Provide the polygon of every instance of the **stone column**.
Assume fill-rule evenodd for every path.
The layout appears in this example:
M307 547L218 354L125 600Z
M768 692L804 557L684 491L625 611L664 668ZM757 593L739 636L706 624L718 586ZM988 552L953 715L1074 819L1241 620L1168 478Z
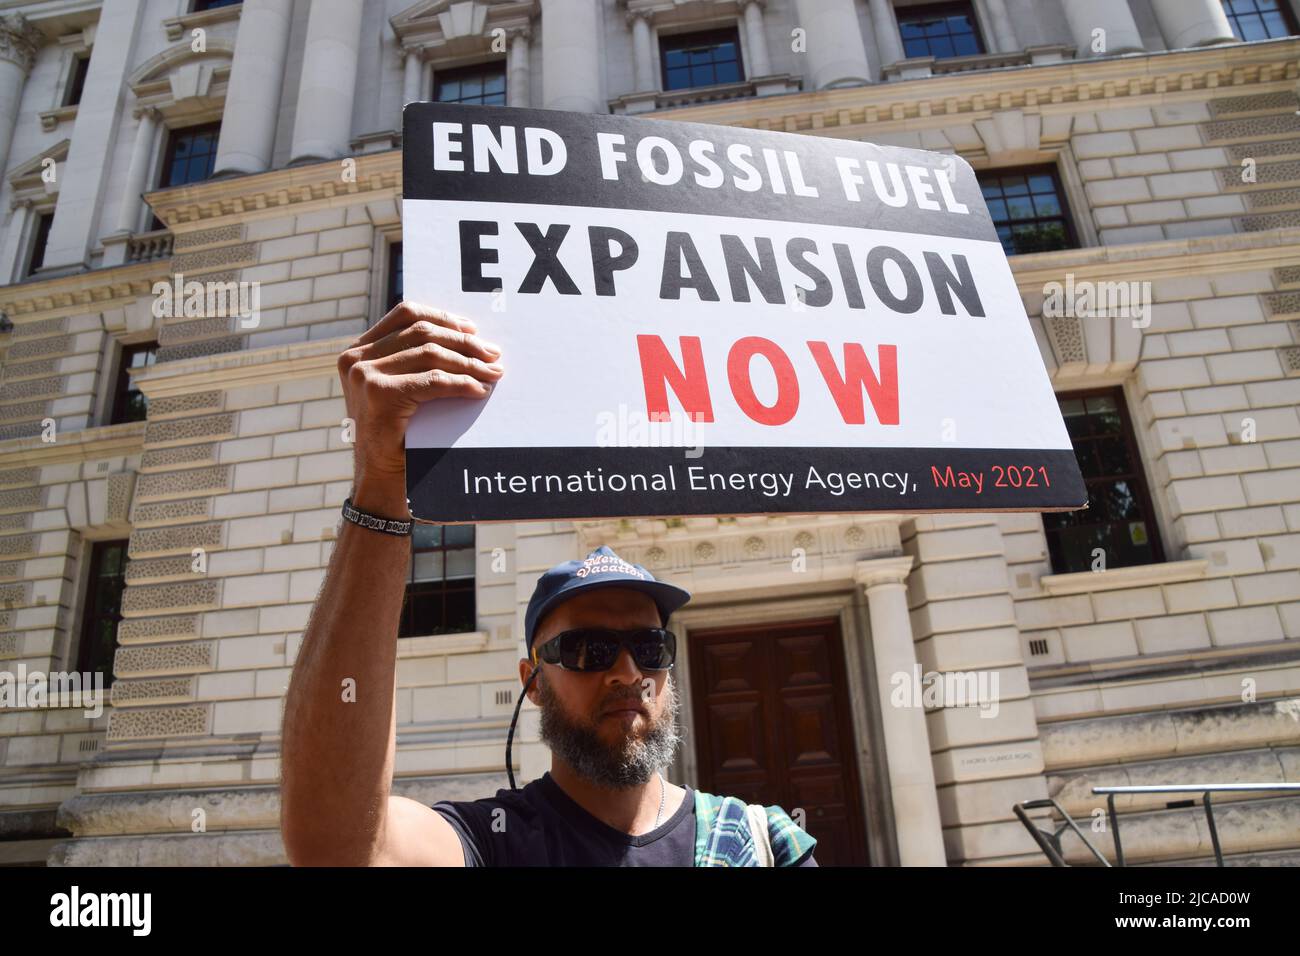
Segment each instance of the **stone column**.
M898 707L890 705L894 674L904 674L910 680L918 663L913 640L905 583L915 559L910 555L863 560L856 563L855 580L864 587L868 602L876 676L900 864L906 866L946 866L946 856L925 712L919 701L915 706Z
M742 0L742 5L748 56L749 60L746 73L748 77L759 77L771 75L771 65L767 45L763 17L763 0Z
M1004 0L984 0L984 6L993 34L994 44L998 53L1014 53L1020 50L1019 44Z
M601 46L599 5L591 0L542 0L541 26L542 34L543 107L593 113L608 113L608 105L602 99L604 86L600 56Z
M65 168L61 172L60 188L41 274L46 277L82 270L88 265L91 242L100 236L101 218L109 186L110 163L105 158L113 156L118 136L124 133L124 116L128 89L126 79L137 60L135 50L144 34L144 0L118 0L112 6L112 15L100 17ZM104 231L117 224L104 222Z
M131 234L138 227L139 213L151 156L153 152L159 116L157 108L146 106L135 109L134 115L139 118L117 221L117 229L119 233Z
M258 173L268 170L271 164L292 16L292 0L244 0L239 25L222 119L222 124L213 175Z
M659 87L652 51L650 15L646 10L628 11L627 19L632 29L635 92L640 93L657 91Z
M413 102L418 102L421 98L424 66L420 50L413 48L404 48L402 52L403 64L403 105Z
M1077 47L1077 57L1086 58L1144 51L1142 39L1126 0L1062 0L1065 14ZM1100 41L1105 44L1102 50L1094 50L1094 32L1101 30Z
M33 199L11 199L11 217L3 238L3 258L0 262L0 269L5 277L11 276L18 281L25 278L17 272L24 264L22 260L25 250L25 245L23 241L27 234L29 220L32 215Z
M1180 49L1229 42L1238 42L1219 0L1151 0L1151 5L1164 40L1169 49Z
M811 80L812 89L865 84L870 82L871 76L865 45L853 0L796 0L797 25L806 31L808 69L806 73Z
M891 0L870 0L870 8L871 20L882 68L905 58L900 34Z
M26 79L34 63L37 49L40 45L41 33L20 14L0 15L0 172L7 170L9 149Z
M528 25L508 30L509 44L507 66L507 105L512 107L527 108L530 104L531 71L530 66L530 46L531 29Z
M339 158L349 154L363 10L363 0L313 0L310 9L291 151L291 163L306 162Z

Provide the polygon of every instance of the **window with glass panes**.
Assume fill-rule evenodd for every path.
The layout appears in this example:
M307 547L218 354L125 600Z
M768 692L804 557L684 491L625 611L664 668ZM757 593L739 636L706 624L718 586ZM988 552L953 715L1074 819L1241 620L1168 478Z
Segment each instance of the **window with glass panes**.
M233 5L244 2L242 0L194 0L192 11L199 12Z
M117 628L121 618L121 601L125 583L128 539L94 542L90 549L90 564L82 616L81 638L76 668L79 673L103 673L105 688L113 683L112 667L117 643Z
M171 130L168 134L167 144L158 187L163 188L206 180L211 176L214 168L220 129L220 122Z
M896 17L906 58L931 57L941 59L985 53L972 4L968 2L952 2L896 7Z
M434 70L434 101L475 105L506 105L506 78L504 61L498 60L469 66L443 70Z
M166 145L159 175L158 189L202 181L211 177L214 169L220 131L220 121L168 131ZM154 214L149 229L153 231L166 228L164 223Z
M122 350L117 381L110 413L110 424L139 421L145 420L147 416L147 402L145 394L132 385L129 370L155 364L158 346L156 342L142 344L124 346Z
M1046 513L1042 515L1053 572L1062 573L1107 569L1163 562L1164 556L1141 460L1121 389L1115 388L1058 395L1059 404L1088 492L1088 508L1072 512Z
M1009 171L978 172L977 177L995 227L1007 255L1025 254L1071 248L1078 245L1072 221L1059 178L1054 167L1045 166Z
M1297 33L1295 18L1285 0L1221 0L1226 15L1235 36L1244 41L1260 40L1290 36Z
M734 27L680 34L661 35L659 39L663 88L667 91L738 82L745 79L741 58L738 32Z
M475 530L473 525L431 525L418 523L413 524L411 574L407 587L398 637L430 635L473 631L476 627L475 594Z

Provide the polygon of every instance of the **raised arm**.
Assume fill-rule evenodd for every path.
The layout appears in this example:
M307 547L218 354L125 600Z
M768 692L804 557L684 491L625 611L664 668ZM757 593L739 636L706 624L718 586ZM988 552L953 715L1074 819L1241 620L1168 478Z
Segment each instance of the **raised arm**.
M390 794L396 743L396 643L411 553L410 539L362 528L344 520L290 677L282 728L281 831L288 858L293 865L463 865L462 848L454 831L442 817L424 804ZM430 308L403 302L340 354L338 364L348 415L355 424L353 505L363 511L389 518L410 519L406 497L404 436L408 420L421 402L446 397L484 398L502 374L499 349L479 338L473 322Z

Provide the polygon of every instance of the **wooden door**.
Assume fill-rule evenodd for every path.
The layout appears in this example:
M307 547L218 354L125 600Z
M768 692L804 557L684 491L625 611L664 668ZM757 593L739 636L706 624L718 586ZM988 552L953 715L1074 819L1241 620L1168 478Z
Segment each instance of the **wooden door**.
M801 622L692 631L689 636L690 676L700 790L769 805L776 804L792 814L797 807L805 811L805 828L819 841L815 853L819 865L866 865L868 861L842 639L837 618Z

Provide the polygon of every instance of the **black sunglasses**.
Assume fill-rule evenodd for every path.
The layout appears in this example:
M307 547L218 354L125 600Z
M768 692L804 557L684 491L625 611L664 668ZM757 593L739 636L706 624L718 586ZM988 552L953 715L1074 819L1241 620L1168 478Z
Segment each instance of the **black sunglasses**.
M534 650L536 657L545 662L558 665L567 670L588 672L608 670L614 665L622 647L627 646L639 670L648 671L668 670L674 665L676 654L676 634L663 628L641 628L626 630L592 627L585 627L564 631Z

